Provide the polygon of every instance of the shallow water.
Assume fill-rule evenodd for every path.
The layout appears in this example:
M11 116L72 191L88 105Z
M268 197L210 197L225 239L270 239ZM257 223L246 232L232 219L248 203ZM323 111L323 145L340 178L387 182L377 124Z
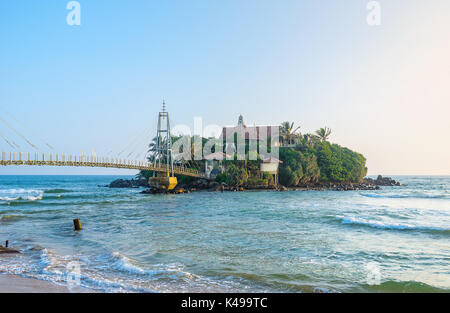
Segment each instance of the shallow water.
M202 192L179 195L144 195L137 189L112 189L100 187L119 177L97 176L0 176L0 241L8 239L11 245L21 248L23 255L0 257L0 271L47 280L60 284L74 283L72 272L80 269L80 284L85 287L108 292L234 292L272 291L277 292L393 292L450 291L450 177L394 177L404 183L403 187L385 187L377 191L312 191L216 193ZM82 232L73 232L73 218L81 218L83 225Z

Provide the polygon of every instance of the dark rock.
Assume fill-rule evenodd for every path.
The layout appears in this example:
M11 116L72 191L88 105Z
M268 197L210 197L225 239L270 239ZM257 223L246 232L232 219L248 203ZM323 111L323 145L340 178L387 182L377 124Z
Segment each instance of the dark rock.
M380 175L377 175L379 176L375 179L370 178L366 178L365 177L364 182L369 185L382 186L401 186L401 183L396 181L393 179L389 177L384 177Z
M6 248L2 246L0 246L0 254L20 254L20 252L21 251L17 250L10 248Z
M220 185L218 182L214 181L210 181L209 184L209 188L218 188Z
M130 180L118 179L110 183L109 188L134 188L145 187L149 187L148 182L146 179L142 178L140 179L132 179Z
M119 179L110 183L109 187L112 188L131 188L133 186L131 180L127 180Z

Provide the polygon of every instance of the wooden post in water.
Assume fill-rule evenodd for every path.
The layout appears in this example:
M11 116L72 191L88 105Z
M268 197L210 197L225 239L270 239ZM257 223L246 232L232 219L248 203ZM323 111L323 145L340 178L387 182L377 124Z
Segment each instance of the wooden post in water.
M9 240L6 240L5 244L5 248L8 248L9 244Z
M82 229L81 220L79 219L75 219L73 220L74 226L74 230L76 231L80 231Z

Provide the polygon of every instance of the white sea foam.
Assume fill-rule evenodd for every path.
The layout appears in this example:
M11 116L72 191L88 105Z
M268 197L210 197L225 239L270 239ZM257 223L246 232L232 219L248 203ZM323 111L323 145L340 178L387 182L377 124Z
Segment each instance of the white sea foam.
M181 279L185 280L189 280L199 278L194 274L184 271L184 266L178 263L166 264L161 264L153 265L151 269L145 269L138 266L135 261L123 255L118 252L113 252L112 256L114 260L112 266L114 268L118 270L140 275L147 275L156 279L162 277L176 280Z
M446 228L435 227L429 226L419 225L415 225L403 223L388 223L380 221L370 221L359 218L352 217L336 216L337 219L341 220L342 224L349 224L366 226L379 229L402 230L408 230L427 231L448 232L450 229Z
M13 201L22 200L31 201L42 200L43 198L43 194L39 195L27 195L16 197L0 197L0 201Z
M20 197L0 197L0 200L3 201L15 201L20 199Z
M41 200L43 199L43 194L42 194L38 196L29 196L21 199L32 201Z
M394 194L385 193L381 194L375 193L360 193L361 196L372 198L381 198L402 199L414 198L421 199L448 199L450 195L444 194L430 194L414 192L415 193Z
M0 191L0 201L15 201L19 200L32 201L42 200L44 195L44 191L40 190L30 189L3 189L1 190Z
M118 252L113 252L112 256L115 261L113 263L113 267L119 270L121 270L129 272L135 274L145 274L146 272L145 270L136 265L132 264L132 261L127 257L123 255Z
M50 267L55 264L55 259L51 252L47 249L45 248L41 250L41 253L39 261L39 265L45 269L49 268Z

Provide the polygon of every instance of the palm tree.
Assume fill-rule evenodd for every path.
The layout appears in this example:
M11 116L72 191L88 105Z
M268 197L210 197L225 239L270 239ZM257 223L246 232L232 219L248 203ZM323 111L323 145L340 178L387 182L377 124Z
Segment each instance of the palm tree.
M149 147L148 154L149 152L148 161L152 163L153 163L158 160L156 158L158 154L156 150L158 137L154 137L149 145ZM162 163L164 163L166 159L166 153L163 149L160 157ZM165 147L166 143L166 138L160 138L162 139L160 145L161 147Z
M297 132L300 127L301 126L299 126L294 129L294 122L291 123L287 121L282 123L281 122L280 131L280 135L282 139L282 141L288 144L290 144L292 143L292 139L297 135Z
M320 129L316 131L317 136L319 137L321 141L327 141L328 137L330 136L332 132L330 128L324 127L326 128L320 128Z

